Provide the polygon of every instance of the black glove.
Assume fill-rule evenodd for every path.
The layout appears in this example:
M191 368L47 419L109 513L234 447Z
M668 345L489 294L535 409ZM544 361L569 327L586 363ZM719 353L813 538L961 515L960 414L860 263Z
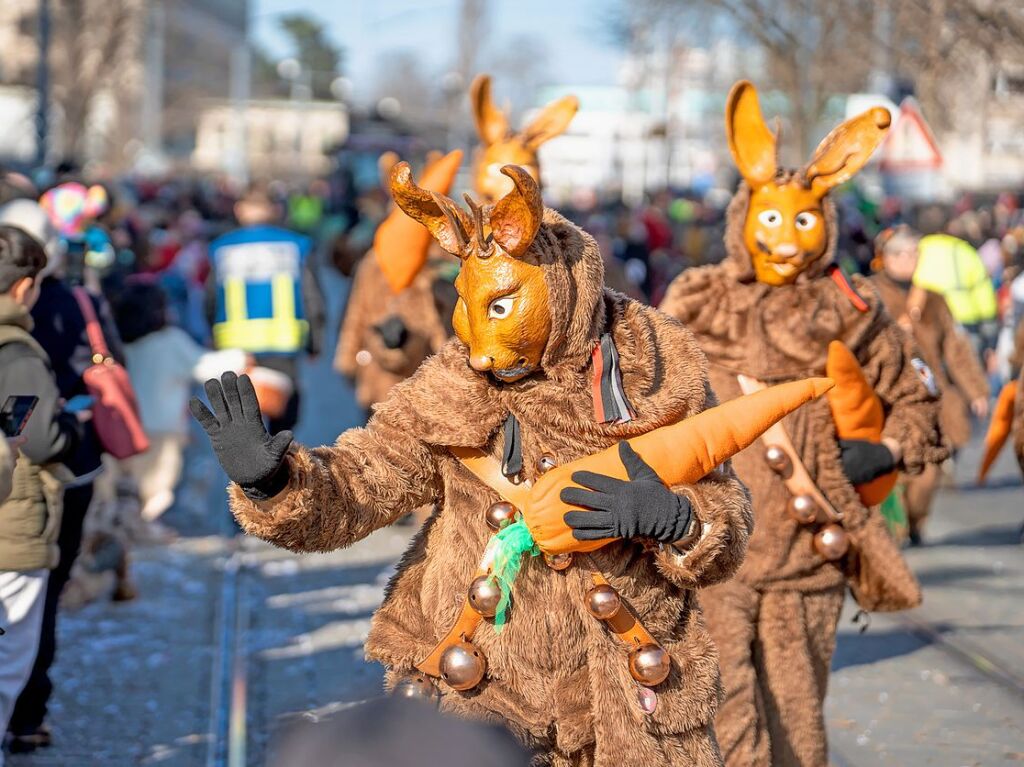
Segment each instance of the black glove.
M264 426L260 409L252 383L248 375L237 376L232 372L225 372L220 381L209 379L204 387L212 408L212 413L199 398L193 397L189 403L191 412L207 433L219 462L230 479L239 485L245 494L253 500L265 500L278 494L288 484L288 473L283 459L293 439L292 431L283 431L271 437Z
M844 472L852 484L861 485L895 470L896 466L894 456L888 447L882 443L862 440L839 440L840 453Z
M408 337L408 331L404 323L400 317L396 315L391 315L374 327L381 337L385 347L392 350L402 347L405 343Z
M628 442L619 442L619 454L630 480L626 481L588 471L575 472L572 476L572 481L590 490L579 488L565 488L559 496L564 503L594 510L585 512L567 512L563 518L577 540L593 540L605 538L623 538L648 537L668 544L681 539L689 528L692 512L688 499L677 495L667 488L650 466L645 463Z

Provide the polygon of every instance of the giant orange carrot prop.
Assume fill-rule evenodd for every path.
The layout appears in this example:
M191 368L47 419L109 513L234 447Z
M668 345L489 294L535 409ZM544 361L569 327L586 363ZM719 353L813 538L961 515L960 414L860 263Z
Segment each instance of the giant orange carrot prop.
M408 216L397 205L377 229L374 240L374 253L384 277L393 291L397 293L409 286L426 262L432 236L425 227ZM424 170L420 186L428 191L447 194L453 183L462 159L462 150L455 150L428 164Z
M984 441L985 449L978 475L978 483L982 484L1005 443L1011 431L1014 407L1017 394L1018 382L1012 381L1003 386L997 400Z
M832 381L826 378L813 378L781 384L734 399L678 422L627 440L632 447L669 487L696 482L724 462L753 443L772 425L802 405L832 389ZM606 544L611 540L577 541L563 519L564 513L578 509L561 501L560 494L564 488L577 486L570 479L576 471L590 471L622 479L629 478L616 446L552 469L534 483L528 503L522 511L526 525L540 550L549 554L592 551Z
M827 395L839 439L881 442L885 419L881 402L868 382L857 359L847 346L838 340L829 344L826 368L826 375L835 381L835 386ZM862 501L867 507L881 504L892 490L898 478L898 472L893 472L856 487Z

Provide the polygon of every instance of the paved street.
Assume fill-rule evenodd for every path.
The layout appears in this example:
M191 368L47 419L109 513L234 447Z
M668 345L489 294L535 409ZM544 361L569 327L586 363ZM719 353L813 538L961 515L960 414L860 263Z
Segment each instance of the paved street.
M225 682L244 680L245 728L240 728L247 764L262 764L272 733L292 715L326 710L379 693L381 669L363 662L361 645L384 584L412 529L404 526L382 531L349 551L298 557L251 540L232 539L223 501L223 481L210 455L199 447L190 456L188 485L168 519L184 534L172 547L139 549L134 567L142 598L130 604L95 603L62 618L52 717L56 745L47 751L9 759L11 767L123 767L154 764L188 767L217 764L227 744ZM996 467L989 489L976 489L969 482L978 458L976 445L962 456L955 484L941 493L925 546L908 554L925 587L925 606L905 616L874 616L866 634L850 623L852 608L843 620L828 703L833 760L837 767L1011 765L1024 761L1024 549L1016 542L1024 513L1024 489L1008 451ZM348 391L329 371L328 354L309 369L301 439L312 444L331 440L338 429L359 420ZM340 285L334 281L331 296L339 301ZM243 665L225 667L226 658L235 658ZM233 612L233 594L243 609Z

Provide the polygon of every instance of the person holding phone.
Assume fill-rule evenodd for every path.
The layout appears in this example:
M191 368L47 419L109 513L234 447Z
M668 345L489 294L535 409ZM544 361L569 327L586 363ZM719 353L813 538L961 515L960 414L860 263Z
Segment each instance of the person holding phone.
M60 527L62 482L71 475L59 464L75 451L81 438L81 418L88 418L88 410L77 415L64 412L49 357L30 333L33 325L30 312L39 294L38 275L46 263L46 254L35 239L17 227L0 225L0 402L28 395L37 398L30 416L7 419L22 429L9 494L0 506L0 618L5 634L0 644L0 725L6 726L22 688L31 671L38 648L49 572L59 561L57 538Z

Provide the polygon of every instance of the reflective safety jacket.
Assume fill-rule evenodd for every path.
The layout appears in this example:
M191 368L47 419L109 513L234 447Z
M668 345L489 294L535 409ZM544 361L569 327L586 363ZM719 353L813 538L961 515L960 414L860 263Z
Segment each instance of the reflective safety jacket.
M923 237L919 246L920 258L913 280L915 284L943 295L955 320L962 325L973 326L993 320L997 313L997 304L994 286L982 261L973 247L965 241L947 234L937 234Z
M216 298L213 327L213 338L216 349L235 348L255 354L296 354L306 347L310 328L304 311L302 282L312 245L310 238L273 226L244 227L217 239L210 245L210 258Z

